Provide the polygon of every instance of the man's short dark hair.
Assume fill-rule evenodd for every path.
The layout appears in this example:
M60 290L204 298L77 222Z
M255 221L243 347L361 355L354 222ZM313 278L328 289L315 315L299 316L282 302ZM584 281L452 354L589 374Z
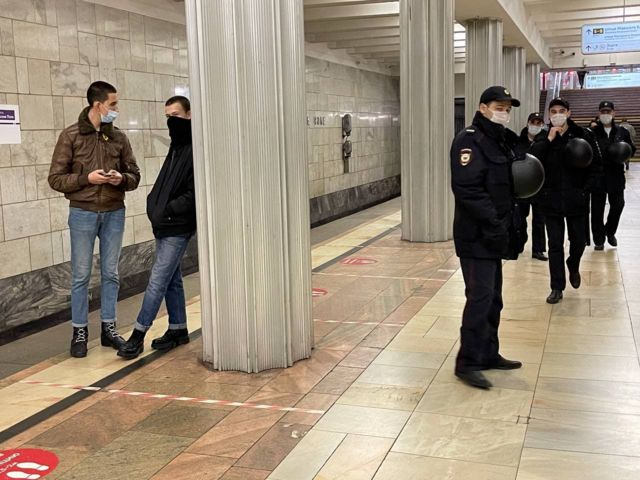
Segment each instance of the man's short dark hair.
M117 93L116 88L112 85L106 82L102 81L97 81L92 83L89 87L87 91L87 99L90 106L93 106L94 102L105 102L108 98L109 94L113 94Z
M181 106L182 106L185 112L190 112L190 103L189 99L183 96L173 96L166 101L165 106L169 106L179 102Z

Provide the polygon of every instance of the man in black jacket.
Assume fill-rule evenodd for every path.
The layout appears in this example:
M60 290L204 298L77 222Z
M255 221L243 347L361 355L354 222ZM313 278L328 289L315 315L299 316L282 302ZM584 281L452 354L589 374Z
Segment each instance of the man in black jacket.
M461 332L461 346L456 360L455 375L469 385L479 388L490 388L492 384L480 371L491 369L516 369L522 366L521 362L507 360L499 354L498 330L502 306L502 259L513 258L512 243L510 232L513 226L514 199L511 182L511 163L516 157L512 149L517 140L517 135L504 127L509 121L511 108L521 105L504 87L494 86L485 90L480 99L480 105L471 125L457 135L453 142L450 153L451 161L452 187L455 199L454 238L456 253L459 257L465 284L466 303L463 314Z
M518 205L523 224L522 228L526 233L527 225L527 217L532 210L532 258L543 261L549 261L545 255L546 249L545 220L534 198L530 199L518 199ZM537 112L529 114L527 125L521 132L515 151L518 158L523 157L529 150L535 137L543 130L544 124L543 116Z
M545 218L549 243L549 260L551 292L546 301L551 304L558 303L563 297L563 292L566 286L566 275L564 261L565 222L567 227L570 246L570 254L566 263L569 273L569 281L576 290L581 285L581 277L579 271L580 261L586 245L586 220L589 211L588 194L593 183L599 166L599 157L594 143L586 130L576 124L569 118L571 114L569 103L564 98L555 98L550 102L549 109L551 124L548 132L542 132L536 138L529 152L543 162L545 170L545 182L538 197L538 201ZM593 149L593 160L589 166L582 168L572 162L572 154L567 149L567 145L572 138L581 138L589 141Z
M142 353L146 331L150 328L164 299L166 303L169 319L169 327L165 334L151 343L152 348L159 350L167 350L189 342L185 300L180 263L190 239L196 230L195 193L191 131L190 106L188 98L177 96L166 101L165 109L171 142L169 151L161 170L147 199L147 214L151 222L156 240L156 257L140 311L131 336L118 352L118 356L131 360Z
M593 131L596 140L603 159L603 173L599 177L592 193L592 201L591 224L594 242L596 250L604 250L605 235L610 246L617 247L616 232L625 203L624 198L624 191L626 182L625 175L625 163L617 160L610 149L612 143L625 142L631 146L632 157L636 149L632 142L629 132L615 123L615 116L614 103L607 101L602 101L599 106L599 121ZM604 214L607 195L609 202L609 212L606 225L604 223Z

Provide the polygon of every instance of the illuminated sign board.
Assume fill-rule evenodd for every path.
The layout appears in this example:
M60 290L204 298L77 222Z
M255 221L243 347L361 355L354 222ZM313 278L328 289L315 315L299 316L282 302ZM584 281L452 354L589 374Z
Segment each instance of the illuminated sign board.
M588 74L585 79L585 88L589 89L600 88L640 87L640 72L624 72L626 73L604 74Z
M583 25L582 30L582 53L586 55L593 54L603 54L640 51L640 22L627 22L623 23L597 24Z

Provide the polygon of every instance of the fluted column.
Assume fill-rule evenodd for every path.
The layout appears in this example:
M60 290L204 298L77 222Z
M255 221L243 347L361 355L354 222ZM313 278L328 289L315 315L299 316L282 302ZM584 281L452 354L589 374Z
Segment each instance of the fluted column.
M400 0L401 61L401 150L402 194L402 238L413 242L433 242L449 240L452 235L452 197L450 189L449 151L454 132L454 105L453 0Z
M539 101L540 103L540 64L534 63L526 64L525 75L525 91L523 108L529 113L540 111Z
M526 111L524 99L525 92L526 58L526 52L524 48L518 47L505 47L503 50L503 67L504 71L503 80L503 85L509 90L513 97L521 100L522 104L520 108L514 108L512 111L512 118L508 127L518 133L525 125L527 117L530 112Z
M470 124L477 109L479 100L482 93L486 88L495 85L501 85L503 81L503 26L500 20L483 19L469 20L465 25L466 31L466 56L465 79L465 110L466 124Z
M193 115L194 155L196 179L204 361L216 369L252 372L290 366L296 361L310 356L312 343L310 239L309 227L308 178L305 159L306 150L303 6L299 0L232 1L186 0Z

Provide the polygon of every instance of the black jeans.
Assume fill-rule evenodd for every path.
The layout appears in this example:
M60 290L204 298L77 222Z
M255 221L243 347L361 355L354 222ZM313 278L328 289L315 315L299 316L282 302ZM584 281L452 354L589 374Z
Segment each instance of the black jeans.
M466 304L463 313L461 332L461 344L456 361L456 371L463 372L486 369L496 362L499 357L498 329L500 321L500 314L503 307L502 296L502 261L498 259L494 260L489 259L461 258L460 261L465 283Z
M583 215L566 217L553 215L547 215L545 218L547 229L547 233L549 240L549 264L551 281L550 284L552 290L564 290L566 286L566 276L564 258L565 220L567 228L570 245L569 254L566 264L570 272L575 272L579 271L580 260L585 249L585 243L586 217Z
M605 236L615 235L625 203L624 196L624 190L610 193L598 192L591 194L591 226L595 245L603 245L605 240ZM606 225L604 223L604 215L607 196L609 201L609 210Z
M530 210L532 210L532 252L546 252L546 240L544 215L539 211L539 207L535 204L525 201L521 201L518 203L524 227L526 230L527 220Z

